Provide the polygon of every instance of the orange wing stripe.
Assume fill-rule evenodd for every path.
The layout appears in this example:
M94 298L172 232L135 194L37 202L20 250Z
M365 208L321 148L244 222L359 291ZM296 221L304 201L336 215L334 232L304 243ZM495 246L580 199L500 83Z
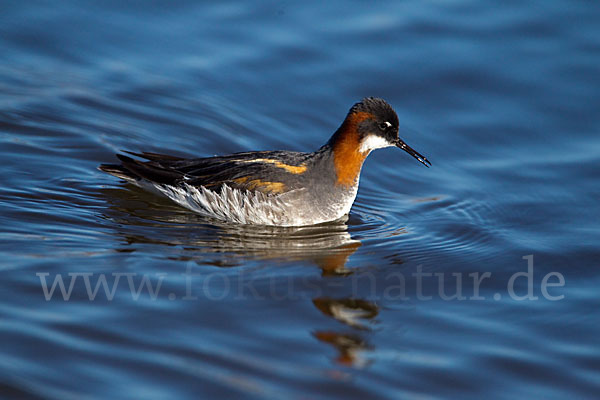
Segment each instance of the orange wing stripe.
M259 179L252 180L248 181L249 177L240 177L233 181L239 184L247 184L247 190L259 190L263 192L272 193L283 193L286 188L284 184L280 182L263 181Z
M304 173L308 168L303 164L299 166L294 166L283 163L277 160L271 159L254 159L250 160L235 160L239 162L249 163L253 163L258 162L272 164L277 167L285 170L290 173L295 174L300 174Z

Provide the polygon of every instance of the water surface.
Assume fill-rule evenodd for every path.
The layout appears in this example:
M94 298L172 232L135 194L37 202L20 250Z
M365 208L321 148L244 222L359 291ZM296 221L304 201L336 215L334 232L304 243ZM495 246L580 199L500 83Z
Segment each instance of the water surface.
M345 398L595 398L600 390L598 263L599 258L600 94L600 7L584 1L506 2L491 5L473 1L368 3L332 1L325 4L227 1L212 5L193 2L52 2L4 3L0 17L0 146L3 167L0 179L1 269L0 304L0 393L6 398L324 398L336 395ZM401 151L386 149L373 153L364 166L358 198L347 221L315 227L279 229L221 225L200 217L96 170L122 149L199 156L263 149L313 150L321 146L341 122L349 107L363 96L383 96L398 110L402 138L434 163L428 170ZM514 293L509 292L510 279L533 263L530 299L526 276L514 279ZM42 283L49 289L62 278L69 300L64 300L59 285L47 301ZM488 273L477 293L474 281Z

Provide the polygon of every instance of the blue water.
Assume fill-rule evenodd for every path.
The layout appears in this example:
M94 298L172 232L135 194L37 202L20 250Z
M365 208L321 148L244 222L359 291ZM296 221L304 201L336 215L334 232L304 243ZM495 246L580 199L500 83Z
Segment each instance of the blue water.
M116 2L2 2L0 16L0 253L0 396L6 398L90 399L257 398L457 398L540 399L597 398L600 388L600 278L598 271L600 232L600 6L586 1L480 2L476 1L352 2L335 0L327 2ZM397 109L402 138L434 163L429 170L399 150L374 151L364 166L358 197L347 222L303 229L277 229L218 225L96 170L122 149L199 156L263 149L313 150L322 145L341 122L349 107L364 96L382 96ZM70 291L45 293L59 277ZM103 278L114 292L90 293Z

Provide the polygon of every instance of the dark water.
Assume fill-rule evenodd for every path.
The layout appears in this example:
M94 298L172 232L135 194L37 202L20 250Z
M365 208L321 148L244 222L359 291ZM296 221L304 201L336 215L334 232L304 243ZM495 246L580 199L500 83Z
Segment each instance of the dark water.
M600 390L599 200L600 196L600 6L586 1L480 2L476 1L368 2L217 2L213 5L190 2L4 2L0 6L0 127L1 173L0 394L5 398L324 398L334 396L346 398L596 398ZM402 124L401 137L434 163L428 170L399 150L379 150L366 161L358 197L347 223L286 230L219 226L95 170L99 163L113 161L120 148L199 156L262 149L315 150L337 127L352 103L367 95L385 97L397 110ZM62 278L68 301L57 286L47 302L42 283L52 284ZM114 297L101 286L91 299L89 290L105 279ZM526 275L530 262L532 275L530 297Z

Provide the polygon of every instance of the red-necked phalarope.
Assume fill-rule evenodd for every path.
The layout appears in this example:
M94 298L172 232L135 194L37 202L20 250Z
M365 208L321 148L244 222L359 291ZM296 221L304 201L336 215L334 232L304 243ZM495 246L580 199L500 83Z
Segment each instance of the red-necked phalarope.
M121 165L102 164L99 169L148 190L165 196L179 204L198 213L224 221L245 224L292 226L311 225L340 219L349 213L357 193L361 168L365 159L372 150L392 146L399 147L427 166L431 164L426 158L414 150L398 137L399 122L396 113L388 103L381 99L369 97L362 100L351 108L344 121L327 143L315 152L309 153L286 151L262 151L237 153L232 155L190 159L145 152L141 154L126 152L148 161L140 161L118 154Z

